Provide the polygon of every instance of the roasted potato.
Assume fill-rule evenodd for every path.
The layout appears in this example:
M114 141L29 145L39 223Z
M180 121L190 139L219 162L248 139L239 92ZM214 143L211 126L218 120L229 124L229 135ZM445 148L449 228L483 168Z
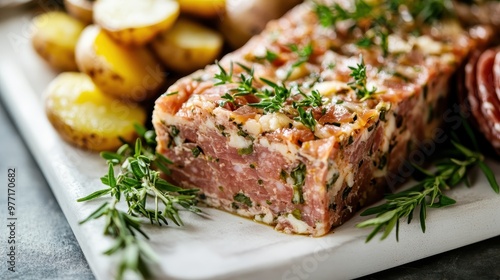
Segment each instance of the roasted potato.
M49 12L38 16L33 19L33 23L35 27L32 36L32 43L36 52L53 67L58 70L65 71L73 71L77 70L77 65L75 59L75 47L81 33L85 26L83 23L71 17L63 12Z
M143 47L130 48L122 45L111 39L109 35L96 25L90 25L85 28L81 35L76 48L76 58L79 70L90 76L97 86L106 94L121 99L135 101L144 101L154 96L165 81L165 76L162 68L157 60L153 56L147 48Z
M217 32L192 21L181 18L174 25L170 30L161 33L152 42L153 49L161 60L168 68L177 72L188 73L201 68L210 63L213 63L220 53L223 45L223 40L221 35Z
M179 4L173 0L99 0L94 5L94 22L108 32L111 37L122 44L139 46L151 41L158 33L171 27L179 15Z
M92 0L64 0L64 5L66 9L66 10L69 14L77 19L78 19L86 24L89 24L93 22L93 7L94 1Z
M131 103L125 103L107 96L94 84L90 77L83 73L65 72L56 77L49 85L44 94L45 109L49 120L64 140L81 148L96 151L113 150L121 145L119 137L132 142L135 136L134 123L144 124L146 119L146 113L143 108Z
M253 36L260 33L264 28L269 20L278 18L294 6L303 1L301 0L250 0L246 1L236 0L226 0L226 12L224 17L221 21L220 29L224 37L233 48L239 48L249 40Z
M181 12L204 18L210 18L218 16L222 16L224 12L226 0L178 0L180 7Z

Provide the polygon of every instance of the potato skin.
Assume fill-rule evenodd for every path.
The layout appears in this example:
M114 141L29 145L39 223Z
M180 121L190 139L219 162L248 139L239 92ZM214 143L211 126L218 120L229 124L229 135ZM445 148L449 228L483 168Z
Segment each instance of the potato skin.
M85 28L78 42L76 49L76 59L79 70L89 75L97 86L105 93L115 98L137 102L144 101L155 96L159 89L165 81L165 75L163 69L150 52L149 50L143 47L129 48L121 45L111 39L107 33L95 25L90 25Z
M49 120L53 126L59 134L65 141L77 147L85 150L96 151L105 151L116 150L121 144L118 138L114 139L101 136L95 133L85 134L80 132L72 127L53 111L47 110L46 114ZM128 135L119 135L124 138L132 140L136 135L132 133Z
M36 27L31 38L32 44L36 52L52 67L60 71L74 71L78 69L75 58L75 47L79 36L85 26L83 23L62 12L50 12L34 17L33 22Z
M93 1L85 0L64 0L64 5L68 14L81 21L86 24L91 24L93 21L93 6L94 2Z
M69 143L83 149L97 151L114 150L122 144L118 137L132 142L136 136L133 126L133 123L144 124L146 117L145 110L136 105L124 103L107 97L99 90L88 76L82 73L66 72L61 74L52 81L44 93L45 111L50 122L63 139Z
M187 74L204 67L208 64L213 63L220 53L223 45L223 38L219 33L195 22L187 19L181 18L174 25L171 29L159 34L151 44L153 49L157 55L167 67L167 68L180 73Z
M213 0L209 1L205 0L178 0L180 7L181 12L192 15L202 18L213 18L218 16L222 16L224 12L226 0Z

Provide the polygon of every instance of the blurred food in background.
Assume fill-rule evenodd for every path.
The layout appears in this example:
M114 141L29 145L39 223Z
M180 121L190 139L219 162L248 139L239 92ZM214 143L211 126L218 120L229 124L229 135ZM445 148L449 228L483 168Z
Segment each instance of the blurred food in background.
M223 18L220 23L220 29L228 43L233 48L238 48L245 44L251 37L260 33L264 28L268 21L279 18L287 11L303 1L299 0L226 0L226 11Z
M494 40L478 40L481 42L470 56L466 64L459 73L458 79L460 99L462 107L467 116L471 116L470 121L484 137L491 147L500 155L500 35L500 1L496 0L465 0L453 2L454 7L457 15L463 24L471 27L471 34L477 38L491 38Z
M500 1L496 0L455 0L453 4L458 17L463 22L467 24L482 24L491 25L496 28L500 30Z
M302 0L279 0L273 1L251 0L139 0L63 0L65 11L51 11L35 17L33 21L36 28L32 38L33 49L56 71L73 71L60 74L46 90L44 95L47 115L52 124L65 140L81 148L100 151L114 149L120 145L119 136L126 140L133 136L133 123L146 124L146 110L137 106L146 107L180 76L188 74L211 64L225 53L241 46L254 35L260 33L269 20L278 18Z
M33 48L48 64L58 71L81 71L84 76L71 75L59 77L59 83L68 88L79 83L90 83L105 97L127 102L151 105L153 100L178 78L211 64L225 53L240 47L264 28L268 21L278 18L303 0L215 0L211 1L199 0L63 0L67 13L60 11L49 12L33 18L36 29L32 37ZM471 111L477 126L496 150L500 152L500 56L496 47L482 54L484 50L500 43L484 39L462 71L464 77L458 81L463 84L460 88L464 108ZM471 32L479 38L497 38L500 33L500 1L470 0L460 1L456 0L451 2L457 15L465 26L483 25ZM50 119L56 127L71 126L73 120L64 114L54 117L53 109L47 108ZM102 149L104 145L82 145L80 137L69 137L58 129L66 140L81 147L97 150ZM93 114L93 118L106 118L97 120L105 122L114 118L108 114ZM84 101L101 105L102 99L88 98ZM53 98L49 88L47 97ZM68 89L68 95L75 93ZM116 148L111 144L107 149Z

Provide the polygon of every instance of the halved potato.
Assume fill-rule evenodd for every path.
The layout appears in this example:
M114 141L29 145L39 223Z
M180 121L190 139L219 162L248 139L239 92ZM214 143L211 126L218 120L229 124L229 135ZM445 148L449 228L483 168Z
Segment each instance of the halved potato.
M77 65L75 59L75 47L81 33L85 26L83 23L71 17L65 13L57 12L49 12L38 16L33 19L33 23L35 27L32 36L32 43L35 51L53 67L58 70L67 71L72 71L77 70Z
M113 150L121 145L120 137L131 142L135 139L134 123L144 124L146 119L146 111L137 105L124 103L103 94L86 74L73 72L66 72L59 75L50 83L44 94L45 107L48 118L64 140L81 148L96 151Z
M171 27L179 15L179 5L176 1L170 0L99 0L94 5L94 21L109 33L112 38L121 43L129 45L143 45L153 39L156 34Z
M109 35L96 25L89 25L82 33L76 48L76 58L79 69L90 76L95 83L104 93L120 99L135 101L144 101L154 96L165 81L165 77L163 69L147 48L143 47L131 48L123 46L111 39Z
M93 22L93 7L94 1L92 0L64 0L64 5L66 9L69 14L77 19L78 19L87 24L89 24Z
M152 43L153 49L167 67L175 71L185 73L191 72L201 68L210 63L213 63L220 53L223 45L223 40L221 35L217 32L192 21L185 19L179 19L170 30L160 33Z
M224 12L225 8L225 0L178 0L180 6L181 12L205 18L209 18L217 16L222 16Z

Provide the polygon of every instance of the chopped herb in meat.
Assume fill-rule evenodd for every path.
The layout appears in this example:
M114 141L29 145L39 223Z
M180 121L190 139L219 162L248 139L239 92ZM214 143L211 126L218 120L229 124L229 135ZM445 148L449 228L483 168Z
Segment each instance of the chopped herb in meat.
M245 205L249 207L252 207L252 203L251 199L244 194L242 193L238 193L233 196L234 201L235 201Z

